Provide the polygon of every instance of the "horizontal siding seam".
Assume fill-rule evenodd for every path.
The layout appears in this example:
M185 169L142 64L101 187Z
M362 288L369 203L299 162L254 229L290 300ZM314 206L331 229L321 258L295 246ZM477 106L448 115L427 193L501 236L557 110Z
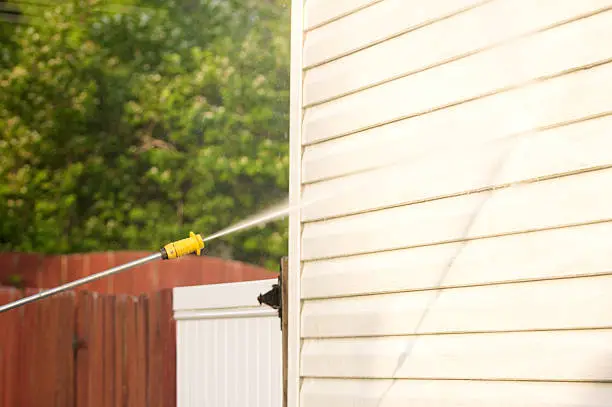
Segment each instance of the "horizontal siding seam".
M306 220L302 220L303 225L318 223L355 216L366 214L379 212L387 210L432 202L488 192L493 192L514 187L533 184L594 172L602 171L612 169L612 161L611 163L595 166L566 171L561 173L556 173L500 184L496 184L475 189L431 197L425 198L418 200L389 205L358 211L351 212L338 215L325 216L320 218Z
M384 1L386 0L373 0L369 3L361 6L357 8L340 14L329 19L309 27L304 30L304 33L307 34L307 33L323 27L337 21L349 16L357 13L361 11Z
M415 248L437 246L441 245L466 242L482 240L508 236L514 236L523 234L534 233L551 230L562 229L567 229L571 228L612 222L612 218L593 220L584 222L565 224L532 229L528 229L517 231L505 232L488 235L475 236L467 238L453 239L406 246L389 248L387 249L361 252L342 255L314 258L306 260L302 260L303 263L342 258L349 258L371 254L391 252Z
M494 330L452 331L437 332L429 331L412 333L394 334L359 335L360 334L350 335L309 336L302 336L302 340L312 341L321 341L347 339L365 339L388 338L403 338L401 337L412 338L438 336L479 335L492 335L497 334L520 333L562 332L571 332L594 331L611 330L612 326L588 326L584 327L576 326L578 327L554 328L545 328Z
M554 23L548 26L520 34L497 42L493 44L454 56L423 67L387 78L343 93L304 105L303 108L306 109L317 106L355 94L401 79L426 71L440 67L492 49L544 32L607 12L612 11L612 6L597 10ZM405 32L403 35L409 34Z
M387 41L430 25L447 19L471 10L475 8L479 7L496 0L484 0L480 2L460 9L436 18L428 20L400 31L386 37L342 53L313 64L304 66L302 70L306 71L318 67L372 47Z
M301 379L332 380L350 380L363 381L367 380L376 381L446 381L456 381L467 382L471 381L482 382L499 382L536 383L556 383L579 384L593 383L594 384L612 384L612 380L595 380L591 379L575 380L549 379L523 379L517 378L513 379L495 378L473 378L431 377L396 378L394 377L378 377L356 376L323 376L301 375Z
M451 107L458 106L495 95L522 88L539 83L603 66L612 63L612 57L596 62L567 69L548 75L537 77L518 84L504 87L475 96L455 102L450 103L423 111L401 116L353 130L320 140L304 143L303 146L309 146L316 145L346 137L362 132L416 117L443 110Z
M339 299L346 299L362 297L382 296L392 294L415 293L442 290L449 290L467 288L472 288L509 285L552 281L606 277L612 276L612 270L605 271L567 275L527 278L511 280L497 280L486 282L476 283L454 284L393 290L384 290L372 292L368 292L344 294L329 295L321 297L301 297L302 302L317 301Z

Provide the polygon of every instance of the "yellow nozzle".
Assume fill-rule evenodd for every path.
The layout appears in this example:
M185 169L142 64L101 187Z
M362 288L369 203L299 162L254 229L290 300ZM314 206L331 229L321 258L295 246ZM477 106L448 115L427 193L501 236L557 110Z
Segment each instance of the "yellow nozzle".
M197 255L200 255L201 251L204 247L204 243L201 235L190 232L189 237L181 240L170 243L164 246L161 250L163 259L172 259L196 252Z

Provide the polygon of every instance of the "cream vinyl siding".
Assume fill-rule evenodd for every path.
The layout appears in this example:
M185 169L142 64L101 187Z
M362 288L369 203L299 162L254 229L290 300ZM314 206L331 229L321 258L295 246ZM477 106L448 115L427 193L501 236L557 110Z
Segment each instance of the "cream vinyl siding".
M566 46L585 41L595 32L610 29L605 16L591 20L585 24L568 24L574 21L591 15L607 8L609 4L602 0L588 0L577 2L550 0L536 0L519 4L514 0L494 0L435 23L390 39L378 45L308 70L304 79L304 102L306 106L341 96L377 84L445 64L515 41L516 45L511 48L502 47L499 52L504 53L506 58L513 57L507 51L525 46L519 39L558 27L548 33L529 39L525 52L536 47L543 41L567 41ZM365 40L354 38L354 26L347 18L337 22L347 25L346 32L352 41L361 41L357 47L370 44ZM476 4L478 2L441 2L430 2L429 7L451 7L459 5ZM386 25L369 23L359 28L368 34L372 31L391 29ZM400 11L393 17L387 17L386 22L393 18L405 29L407 12ZM329 41L339 42L338 46L347 44L336 39L339 34L336 28L330 27ZM386 0L376 7L388 7L393 4L400 8L407 7L400 1ZM317 53L317 48L306 38L305 53ZM373 21L376 17L364 11L353 16ZM587 52L593 50L581 45L575 52ZM512 64L522 69L530 68L516 62ZM496 15L505 15L503 19L489 18ZM508 69L501 62L498 69ZM422 7L429 6L424 2L420 2ZM408 0L402 2L416 3ZM325 0L329 4L336 4Z
M303 44L292 59L292 203L305 205L290 220L290 274L300 278L290 286L290 406L379 407L419 406L456 407L609 406L612 399L612 332L612 45L612 0L445 0L426 2L409 0L347 1L295 0L294 44Z
M331 1L327 0L310 0L308 6L304 11L304 30L311 30L322 25L329 23L351 14L360 9L381 1L383 0L335 0Z
M351 14L309 32L305 35L303 61L305 68L320 65L386 40L391 37L414 30L436 21L453 15L482 3L482 0L457 0L424 2L419 0L384 0L372 4ZM315 1L305 0L305 16L313 14L316 8L327 8L329 2Z
M570 383L536 382L436 380L366 380L315 379L305 379L303 386L303 405L346 407L362 406L367 407L405 407L409 406L464 407L544 407L608 407L612 394L612 386L599 383Z
M304 376L311 377L389 379L470 379L505 380L612 381L612 330L572 331L552 331L442 335L424 335L405 337L346 338L321 340L305 340L302 351L302 371ZM582 352L576 352L577 345L583 348Z
M612 271L612 251L609 246L612 239L612 222L586 223L585 225L498 236L494 238L467 240L456 242L323 260L304 262L301 286L303 299L322 299L336 297L347 297L365 294L430 290L437 288L447 288L498 284L502 283L586 276L605 275Z

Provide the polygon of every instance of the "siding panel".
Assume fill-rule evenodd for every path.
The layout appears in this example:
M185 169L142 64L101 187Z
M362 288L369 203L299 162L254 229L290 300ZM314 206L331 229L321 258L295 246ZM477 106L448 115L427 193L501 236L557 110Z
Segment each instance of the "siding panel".
M384 0L364 9L359 12L333 22L313 31L308 32L305 37L303 63L306 68L355 51L398 34L411 30L453 14L466 8L472 7L482 2L482 0L462 0L427 2L415 0Z
M347 15L367 6L382 1L380 0L335 0L331 1L327 0L306 0L304 3L304 30L310 30L317 26L321 25Z
M477 193L453 198L406 206L326 221L305 224L303 235L303 246L302 259L309 260L402 248L509 233L514 233L543 228L551 228L566 225L612 219L612 194L602 192L602 186L612 185L612 170L604 170L513 187L490 192Z
M606 41L598 41L587 47L581 47L582 41L570 42L577 49L573 52L565 52L572 37L565 35L553 35L558 31L547 31L533 36L425 71L320 105L307 109L304 115L305 143L319 141L348 134L395 120L426 113L432 110L484 96L488 94L554 76L573 69L581 69L591 65L606 62L612 58L612 51Z
M608 312L612 307L612 276L597 277L449 289L412 292L326 300L308 301L304 303L301 332L303 337L335 337L396 335L531 330L599 328L612 327L612 313Z
M444 407L550 407L608 407L612 398L612 386L598 383L553 383L531 382L505 382L422 380L366 380L306 379L303 386L302 407L332 406L337 407L404 407L409 406Z
M553 331L483 334L464 334L400 337L305 340L302 352L302 375L306 377L387 378L521 380L612 381L612 330L593 330L589 331Z
M486 239L378 253L304 263L301 288L303 298L321 298L363 294L462 286L595 274L612 272L612 222L604 223Z
M438 150L405 164L396 164L389 167L305 186L303 193L304 201L314 201L302 210L302 220L310 221L413 202L432 199L520 182L598 167L612 165L612 115L536 133L528 133L522 136L498 140L480 145Z
M571 19L579 20L555 28L545 34L524 39L536 46L537 41L566 42L567 49L585 49L583 45L598 42L599 38L612 38L609 13L603 13L590 18L580 19L582 15L599 11L612 5L610 0L563 2L552 0L529 1L523 0L496 0L441 21L332 62L307 71L304 78L304 104L309 105L375 85L380 82L438 65L499 44L504 41L553 26ZM511 64L515 69L517 64Z
M513 135L519 135L538 129L612 111L612 82L608 80L612 73L612 64L574 73L528 86L448 108L337 139L306 147L302 163L304 182L311 182L330 177L336 177L354 172L417 159L426 159L428 154L437 150L448 151L453 149L464 150Z

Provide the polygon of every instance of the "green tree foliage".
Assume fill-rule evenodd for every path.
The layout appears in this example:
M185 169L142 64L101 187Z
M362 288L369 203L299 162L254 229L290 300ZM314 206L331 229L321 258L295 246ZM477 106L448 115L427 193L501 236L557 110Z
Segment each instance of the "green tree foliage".
M4 52L0 72L0 249L57 253L133 249L158 249L162 244L182 237L192 230L209 235L284 198L288 185L288 125L289 9L286 1L238 0L159 1L146 0L118 5L92 1L85 7L70 3L45 10L44 24L16 28L10 36L15 52ZM208 254L229 256L276 269L277 259L286 253L287 228L284 220L212 242Z

